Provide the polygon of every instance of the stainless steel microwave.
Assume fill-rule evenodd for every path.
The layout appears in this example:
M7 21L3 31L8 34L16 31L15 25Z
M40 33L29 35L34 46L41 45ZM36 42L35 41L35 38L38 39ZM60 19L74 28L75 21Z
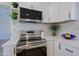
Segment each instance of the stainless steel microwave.
M26 8L20 7L20 20L22 21L24 21L27 22L25 21L30 22L42 22L42 11L35 10Z

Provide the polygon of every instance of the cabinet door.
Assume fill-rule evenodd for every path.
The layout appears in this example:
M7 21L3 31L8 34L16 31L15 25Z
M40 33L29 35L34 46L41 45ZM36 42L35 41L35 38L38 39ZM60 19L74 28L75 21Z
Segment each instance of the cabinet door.
M53 45L53 40L51 41L47 41L47 56L53 56L53 48L54 50Z
M70 16L71 7L71 3L69 2L60 2L60 19L61 21L68 20L69 20Z
M79 49L73 48L73 53L74 51L73 56L79 56Z
M43 2L21 2L19 3L20 7L23 7L36 10L42 11L42 6Z
M62 44L62 48L61 46L62 50L62 56L72 56L74 52L73 53L73 48L72 48L69 46Z
M64 44L56 41L54 41L54 55L57 56L79 56L79 50L70 46Z
M63 45L63 50L62 55L65 56L79 56L79 50L70 46L66 45L63 44L62 47Z
M61 56L62 55L61 52L62 52L61 49L61 43L60 43L56 41L54 41L54 56Z
M43 10L42 14L43 22L45 23L49 23L49 3L47 2L43 2L42 9Z
M35 10L42 11L43 9L42 10L43 7L42 6L43 2L35 2L31 3L33 4L32 8Z
M54 56L72 56L73 55L73 51L72 48L61 43L56 41L54 41Z
M49 5L49 14L50 22L58 22L59 20L59 2L50 2Z
M79 2L73 2L71 8L72 6L71 11L71 19L74 20L78 20L79 18L78 14L79 16L79 11L78 13L79 9Z
M73 55L73 51L71 47L67 46L66 46L63 44L59 42L55 41L54 42L54 55L57 56L72 56Z
M22 7L30 9L34 8L33 7L33 2L19 2L19 6Z

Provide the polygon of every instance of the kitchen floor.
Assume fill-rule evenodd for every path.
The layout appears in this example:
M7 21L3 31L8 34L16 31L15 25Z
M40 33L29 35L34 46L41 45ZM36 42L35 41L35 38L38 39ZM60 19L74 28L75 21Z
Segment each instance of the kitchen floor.
M24 50L20 53L17 54L17 56L46 56L47 54L47 48L45 47L38 47L40 48L36 48L25 50Z

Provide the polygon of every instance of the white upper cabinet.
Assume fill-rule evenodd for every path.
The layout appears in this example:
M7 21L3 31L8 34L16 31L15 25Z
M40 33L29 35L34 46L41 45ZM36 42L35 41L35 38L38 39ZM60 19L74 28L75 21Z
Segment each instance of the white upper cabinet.
M19 2L19 6L22 7L27 8L31 7L29 5L29 2Z
M44 3L40 2L33 2L31 8L35 10L42 11L43 10L42 7L43 9L42 4Z
M42 5L42 10L43 8L42 15L43 22L48 23L49 23L49 3L47 2L43 2Z
M21 7L32 9L42 11L42 3L40 2L20 2L19 5Z
M79 11L78 13L79 8L77 7L79 7L79 3L77 2L21 2L19 3L20 7L23 7L31 9L38 10L43 12L42 15L43 22L48 23L60 22L70 20L75 20L79 19L78 14L79 16Z
M60 15L60 19L61 21L68 20L71 18L71 8L72 10L71 6L72 8L72 3L70 2L60 2L60 13L59 11Z
M72 3L71 12L71 19L74 20L78 20L79 18L79 2L74 2Z
M79 18L78 14L79 16L79 3L77 2L60 2L60 19L61 21L72 20L78 20Z
M59 20L59 2L50 2L49 5L49 21L51 22L55 22Z
M79 15L78 17L79 13L78 12L79 8L77 7L79 7L79 3L77 2L52 2L50 3L49 4L49 19L50 23L59 22L71 20L78 20L79 19Z

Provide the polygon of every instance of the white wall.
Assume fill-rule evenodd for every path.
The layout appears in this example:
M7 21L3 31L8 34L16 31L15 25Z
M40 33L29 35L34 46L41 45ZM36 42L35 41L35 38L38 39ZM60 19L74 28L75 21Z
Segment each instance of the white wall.
M37 30L35 31L39 30L37 31L43 30L41 31L45 32L45 36L49 36L51 35L49 29L49 25L48 24L44 24L34 23L19 23L20 24L17 24L16 28L18 28L16 29L20 31L23 30L27 30L25 31L33 30ZM47 34L48 35L46 35L46 34Z
M59 32L59 36L60 35L64 33L69 32L76 35L78 39L79 37L78 38L79 34L79 20L74 21L68 22L61 24L61 28Z

